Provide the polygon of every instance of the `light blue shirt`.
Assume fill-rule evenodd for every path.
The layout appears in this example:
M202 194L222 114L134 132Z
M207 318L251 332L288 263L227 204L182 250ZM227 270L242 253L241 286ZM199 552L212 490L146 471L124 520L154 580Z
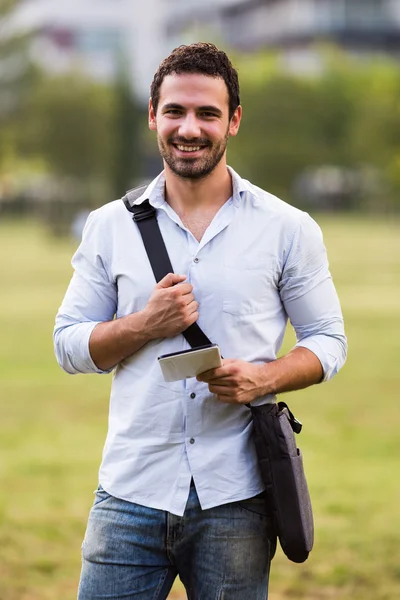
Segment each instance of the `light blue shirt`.
M297 345L310 349L321 361L326 381L343 366L346 355L346 342L340 305L331 277L320 229L310 216L249 183L231 170L234 195L220 208L199 243L164 199L164 173L152 182L138 202L148 198L157 211L158 222L175 272L187 275L199 305L199 325L210 339L219 345L223 356L258 363L274 361L280 348L289 316L297 337ZM108 429L99 479L104 489L116 497L180 515L184 512L192 476L203 509L253 496L263 490L253 443L251 415L247 406L220 403L205 385L194 378L171 383L164 382L157 359L160 355L189 348L182 334L173 338L153 340L117 366L113 374ZM89 353L89 338L96 324L124 316L144 308L155 285L154 277L137 227L122 201L118 199L91 213L86 224L82 242L72 260L75 271L57 316L54 336L57 361L69 373L100 373ZM274 396L266 396L255 401L259 403L276 401Z

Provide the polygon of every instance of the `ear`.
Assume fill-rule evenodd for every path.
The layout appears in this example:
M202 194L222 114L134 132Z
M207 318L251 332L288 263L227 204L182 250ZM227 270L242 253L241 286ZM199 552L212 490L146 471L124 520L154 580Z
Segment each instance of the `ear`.
M152 101L151 97L149 101L148 113L149 129L153 131L156 131L156 116L152 102Z
M230 121L229 128L229 135L232 136L236 136L239 130L239 128L242 116L242 107L239 105L236 109Z

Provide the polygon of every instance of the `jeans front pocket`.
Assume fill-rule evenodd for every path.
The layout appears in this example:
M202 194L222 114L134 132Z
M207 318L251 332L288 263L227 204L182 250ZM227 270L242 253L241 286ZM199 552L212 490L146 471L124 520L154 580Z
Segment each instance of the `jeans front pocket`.
M104 490L100 484L99 483L97 490L94 491L95 497L93 505L94 506L96 506L112 497L109 493Z
M270 518L271 516L267 506L265 497L264 492L254 497L243 500L237 502L238 506L244 510L255 514L262 517Z

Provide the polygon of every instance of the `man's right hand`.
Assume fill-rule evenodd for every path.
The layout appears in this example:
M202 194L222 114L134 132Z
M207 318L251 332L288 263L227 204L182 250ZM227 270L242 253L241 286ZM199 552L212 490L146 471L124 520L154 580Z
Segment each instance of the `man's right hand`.
M143 310L110 321L97 324L93 330L89 342L89 350L93 361L98 368L105 371L111 369L117 364L136 352L152 339L172 337L178 335L198 319L198 303L194 300L193 287L190 283L184 283L186 276L169 273L155 287L146 306Z
M198 305L194 298L192 285L184 282L187 276L169 273L156 285L143 312L148 328L147 333L152 339L161 338L174 337L186 329L199 318Z

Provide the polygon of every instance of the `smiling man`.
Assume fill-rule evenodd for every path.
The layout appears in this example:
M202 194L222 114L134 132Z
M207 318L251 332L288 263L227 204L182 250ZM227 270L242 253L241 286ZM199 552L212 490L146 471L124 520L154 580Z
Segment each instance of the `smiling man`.
M152 82L148 125L156 134L165 169L134 202L148 201L156 210L158 223L175 271L156 284L138 229L120 199L90 214L81 244L73 259L74 274L57 316L54 336L57 360L68 373L103 373L115 369L110 400L109 425L99 479L83 545L83 563L78 600L166 599L175 578L179 575L191 600L266 600L270 566L277 540L266 504L253 441L251 414L245 403L275 403L277 393L303 388L331 378L344 363L347 348L339 302L331 279L320 229L307 215L248 182L226 165L226 150L229 137L237 135L242 115L237 74L225 53L208 43L178 47L160 66ZM156 357L189 348L181 333L196 321L225 357L222 366L191 379L166 384ZM276 359L289 318L296 332L297 344L286 356Z

